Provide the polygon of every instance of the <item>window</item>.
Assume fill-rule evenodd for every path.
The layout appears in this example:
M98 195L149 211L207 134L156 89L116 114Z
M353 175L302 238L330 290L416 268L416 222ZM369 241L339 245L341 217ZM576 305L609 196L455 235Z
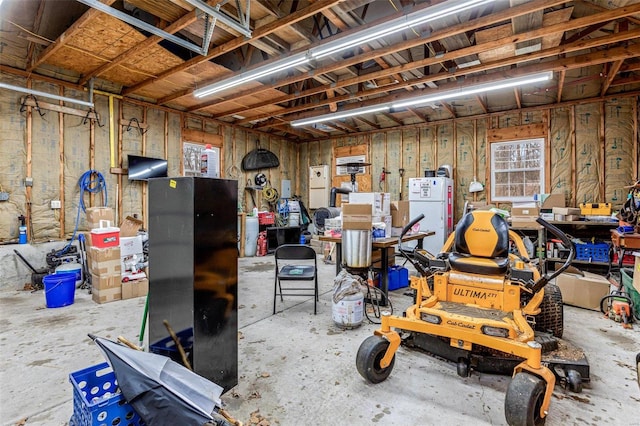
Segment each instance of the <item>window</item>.
M543 192L545 184L544 179L544 139L530 139L521 141L497 142L491 144L491 201L533 201L534 194Z

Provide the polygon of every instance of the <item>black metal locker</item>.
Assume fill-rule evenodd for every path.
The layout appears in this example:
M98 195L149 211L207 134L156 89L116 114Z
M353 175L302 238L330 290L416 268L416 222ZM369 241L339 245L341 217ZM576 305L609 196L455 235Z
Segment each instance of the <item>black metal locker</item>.
M237 180L189 177L150 179L149 182L149 333L150 351L170 356L180 363L180 357L163 322L167 320L185 347L194 371L224 388L225 392L237 385L237 306Z

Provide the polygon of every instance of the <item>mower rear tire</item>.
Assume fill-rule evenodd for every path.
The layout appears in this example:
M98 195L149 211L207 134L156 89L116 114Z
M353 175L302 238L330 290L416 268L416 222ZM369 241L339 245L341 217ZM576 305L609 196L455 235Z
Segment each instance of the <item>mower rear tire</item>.
M561 338L563 334L563 304L561 290L555 283L548 283L544 288L544 295L542 303L540 305L541 312L536 317L536 323L535 330L551 333L554 337Z
M523 372L519 372L512 379L507 390L505 400L505 415L507 422L510 426L543 426L547 417L541 417L540 412L540 408L543 402L546 388L545 382L539 377Z
M389 346L389 342L381 336L374 335L369 337L363 341L357 353L356 362L357 369L361 376L371 383L379 383L387 379L393 368L395 360L395 353L391 360L390 365L385 368L380 368L380 362L384 356Z

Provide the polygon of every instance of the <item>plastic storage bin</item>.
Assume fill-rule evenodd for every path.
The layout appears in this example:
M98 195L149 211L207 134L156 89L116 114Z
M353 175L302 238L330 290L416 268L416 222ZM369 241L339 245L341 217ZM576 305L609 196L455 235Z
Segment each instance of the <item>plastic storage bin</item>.
M162 355L170 358L174 361L182 365L182 359L180 354L178 348L172 338L169 336L159 341L149 345L149 351L153 353ZM183 330L176 333L179 341L182 346L189 361L192 362L191 355L193 344L193 331L192 327L187 329Z
M584 244L575 244L576 254L574 259L579 260L594 262L609 262L609 257L610 245L607 243L586 243Z
M74 412L69 424L76 426L111 425L121 425L144 426L144 422L134 410L124 399L117 385L115 374L108 363L103 363L70 374L69 379L73 387L73 404Z

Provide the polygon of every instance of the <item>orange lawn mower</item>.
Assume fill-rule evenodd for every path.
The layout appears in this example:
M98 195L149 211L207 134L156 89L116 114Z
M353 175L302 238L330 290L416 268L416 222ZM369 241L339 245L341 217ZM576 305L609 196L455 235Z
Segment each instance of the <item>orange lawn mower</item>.
M400 248L401 253L412 263L421 276L410 278L415 300L402 316L383 315L380 328L361 343L355 363L359 372L370 383L379 383L388 378L394 366L396 352L400 345L420 349L455 363L460 377L468 377L472 370L485 373L513 375L505 397L505 415L508 425L543 425L546 419L553 390L556 382L574 392L581 392L583 383L589 383L589 366L583 351L561 339L563 331L563 308L561 290L551 281L569 266L575 254L572 243L562 231L541 219L537 222L559 238L571 252L562 267L550 275L542 275L529 257L523 241L509 226L504 218L490 211L473 211L464 215L438 255L434 256L422 249L410 251ZM404 227L400 239L418 222L424 218L423 214Z

